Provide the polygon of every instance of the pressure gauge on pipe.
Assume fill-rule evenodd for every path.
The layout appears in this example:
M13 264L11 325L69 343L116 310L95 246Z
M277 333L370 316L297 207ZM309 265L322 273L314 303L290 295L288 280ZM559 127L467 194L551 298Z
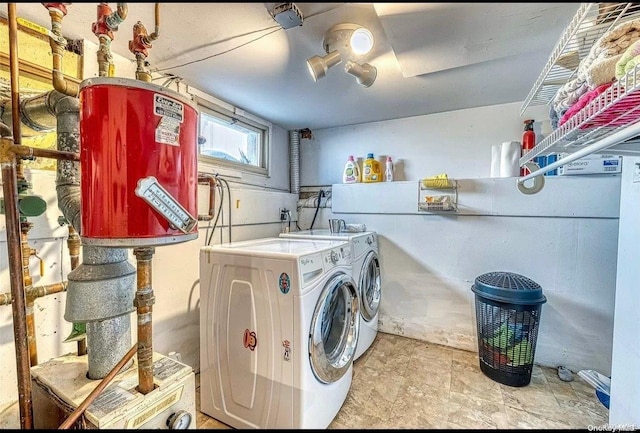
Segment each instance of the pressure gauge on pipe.
M167 419L167 426L171 429L188 429L191 423L192 419L192 415L188 412L184 410L180 410L172 415Z

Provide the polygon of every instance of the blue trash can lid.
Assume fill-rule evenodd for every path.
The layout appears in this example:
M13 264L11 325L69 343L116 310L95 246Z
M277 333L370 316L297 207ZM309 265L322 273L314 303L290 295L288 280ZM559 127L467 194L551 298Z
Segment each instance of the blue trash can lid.
M534 305L546 303L546 297L543 295L541 286L534 281L524 276L509 272L490 272L476 277L475 282L471 289L477 295L492 300L500 302L522 305Z

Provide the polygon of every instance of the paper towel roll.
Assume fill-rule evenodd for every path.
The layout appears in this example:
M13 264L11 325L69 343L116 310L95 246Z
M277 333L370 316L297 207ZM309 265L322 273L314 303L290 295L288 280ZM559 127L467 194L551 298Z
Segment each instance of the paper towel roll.
M502 143L500 157L500 177L517 177L520 173L519 160L521 156L521 143L517 141L511 141Z
M500 168L501 148L501 144L493 144L491 150L491 166L490 177L495 178L500 177Z

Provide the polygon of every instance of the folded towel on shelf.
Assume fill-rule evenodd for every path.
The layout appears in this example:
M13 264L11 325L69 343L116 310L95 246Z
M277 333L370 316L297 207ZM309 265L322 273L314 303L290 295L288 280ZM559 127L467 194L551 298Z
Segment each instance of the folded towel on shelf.
M568 109L562 117L559 122L559 126L561 126L565 123L571 118L575 115L592 101L609 88L613 84L611 82L599 86L593 90L589 91L582 96L580 98L575 104Z
M591 91L604 84L611 83L616 79L616 64L623 54L619 54L609 57L597 59L586 71L586 77L587 85Z
M562 116L571 106L575 104L580 97L590 90L586 81L578 78L574 78L562 86L557 92L552 102L552 105L559 116Z
M616 68L615 75L616 79L620 79L640 61L639 55L640 57L640 39L628 47L619 59L616 64Z
M603 34L594 44L591 48L588 55L580 63L578 70L577 77L586 80L587 69L596 61L622 54L636 41L640 39L640 19L635 19L620 24Z

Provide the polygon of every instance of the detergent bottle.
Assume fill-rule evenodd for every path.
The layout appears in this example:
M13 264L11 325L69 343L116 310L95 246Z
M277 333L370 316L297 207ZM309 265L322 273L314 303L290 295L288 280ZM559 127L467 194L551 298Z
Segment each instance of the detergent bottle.
M343 183L355 183L360 182L360 176L358 164L354 159L354 158L351 154L346 162L343 174Z
M369 153L366 159L363 163L363 169L362 182L367 183L378 182L382 180L380 165L378 161L373 157L373 153Z
M394 180L393 177L393 164L391 156L387 156L386 163L384 180L387 182L390 182Z

